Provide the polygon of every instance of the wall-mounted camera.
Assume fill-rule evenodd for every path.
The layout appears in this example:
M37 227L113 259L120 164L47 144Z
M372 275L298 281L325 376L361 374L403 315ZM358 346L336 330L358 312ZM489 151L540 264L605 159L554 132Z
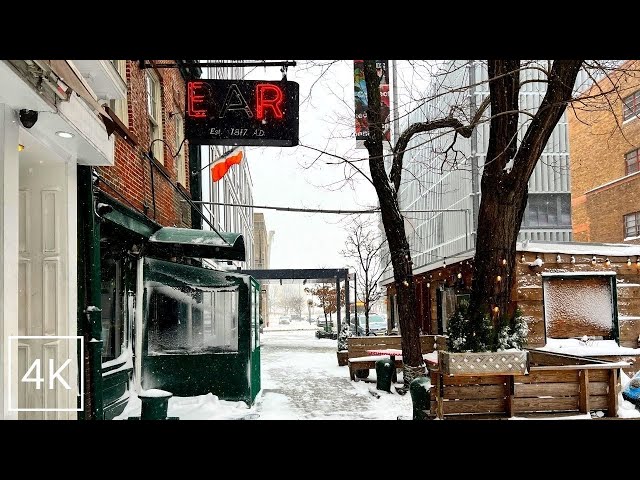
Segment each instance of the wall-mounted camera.
M34 126L38 119L38 112L33 110L25 109L21 109L19 112L19 117L21 122L24 127L28 129Z

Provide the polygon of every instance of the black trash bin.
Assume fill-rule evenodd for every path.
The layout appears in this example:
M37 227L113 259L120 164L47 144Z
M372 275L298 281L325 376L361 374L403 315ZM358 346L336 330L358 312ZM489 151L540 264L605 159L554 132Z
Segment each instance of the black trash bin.
M376 376L377 380L376 387L379 390L390 392L393 374L394 366L389 358L383 358L376 361Z
M425 376L420 376L411 381L409 388L412 400L413 408L413 420L425 420L429 419L430 405L430 392L431 382L429 377Z

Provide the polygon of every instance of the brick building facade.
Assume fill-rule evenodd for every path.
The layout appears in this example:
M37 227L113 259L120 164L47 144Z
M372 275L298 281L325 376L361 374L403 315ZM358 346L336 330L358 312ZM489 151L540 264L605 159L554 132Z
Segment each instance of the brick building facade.
M574 240L590 242L627 242L640 243L640 150L640 61L627 61L615 72L591 87L584 95L586 99L568 110L570 164L572 184L572 219ZM596 96L601 92L607 92L606 96Z
M161 173L163 172L185 193L189 193L188 150L188 141L182 145L185 108L186 81L181 70L177 68L141 68L139 60L125 60L120 72L127 85L127 104L117 106L127 108L114 109L125 126L129 129L131 136L128 140L116 135L114 166L97 168L98 174L106 180L98 185L101 190L164 226L191 227L190 207ZM149 75L158 81L161 93L160 114L160 126L163 142L157 141L152 145L149 115L148 80ZM153 60L145 62L152 65L175 63L175 60ZM150 151L150 146L157 161L151 161L143 154ZM152 183L151 162L155 169Z

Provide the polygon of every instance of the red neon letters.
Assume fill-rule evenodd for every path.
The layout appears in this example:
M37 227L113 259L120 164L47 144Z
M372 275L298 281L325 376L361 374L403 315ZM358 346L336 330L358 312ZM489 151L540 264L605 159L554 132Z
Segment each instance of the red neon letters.
M236 110L244 110L248 118L254 116L242 92L236 83L230 84L227 88L227 92L222 108L214 108L215 103L208 96L213 95L219 95L214 92L204 90L208 83L201 81L188 82L187 93L187 115L192 118L200 118L215 117L224 118L229 111ZM283 119L284 115L282 105L285 100L284 93L280 86L270 83L256 83L255 88L255 115L257 120L264 120L269 109L274 119ZM221 111L209 111L213 109Z
M199 95L199 89L203 87L204 82L188 82L188 116L196 118L206 118L206 109L197 109L197 107L204 102L204 95Z
M275 116L275 117L279 119L283 118L283 113L280 106L282 104L284 95L280 87L274 84L262 83L256 85L256 118L262 120L265 116L266 111L269 107Z

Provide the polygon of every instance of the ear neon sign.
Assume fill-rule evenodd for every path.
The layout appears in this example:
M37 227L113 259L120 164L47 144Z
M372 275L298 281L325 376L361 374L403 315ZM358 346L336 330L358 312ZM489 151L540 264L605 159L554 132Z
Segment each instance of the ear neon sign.
M298 83L286 81L212 80L188 81L187 88L187 114L185 124L187 139L194 143L228 145L294 146L298 144Z

